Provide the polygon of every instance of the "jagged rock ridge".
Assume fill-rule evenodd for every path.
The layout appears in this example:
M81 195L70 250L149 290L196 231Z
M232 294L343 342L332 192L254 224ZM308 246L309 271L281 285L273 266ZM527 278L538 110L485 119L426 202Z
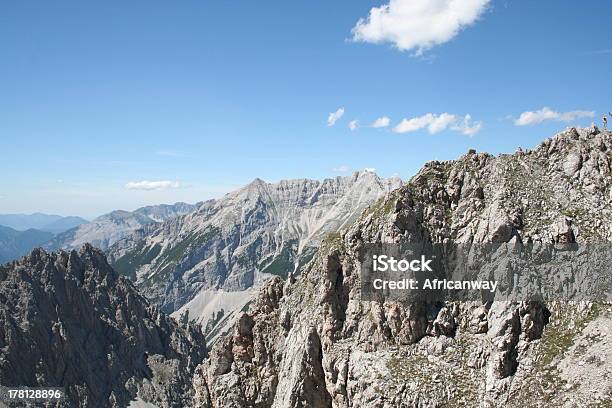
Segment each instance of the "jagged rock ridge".
M194 380L197 405L207 407L394 407L481 406L522 407L527 403L537 406L609 406L612 402L610 331L603 328L612 326L612 304L516 302L454 302L403 305L393 302L361 302L358 252L364 244L374 242L455 242L469 245L490 242L555 242L610 243L612 239L612 134L592 129L569 129L530 151L496 157L472 152L455 161L430 162L406 185L369 208L344 235L325 241L318 254L297 280L275 278L263 287L249 311L241 315L231 335L222 338L214 345L208 361L199 367ZM590 360L582 358L586 349Z
M191 376L195 366L205 358L204 339L199 328L188 324L178 324L149 303L125 277L120 276L109 266L103 253L87 244L78 252L74 251L49 254L39 249L18 261L0 266L0 383L4 386L21 386L64 387L67 394L64 406L126 407L135 397L165 407L183 407L190 403L192 397Z

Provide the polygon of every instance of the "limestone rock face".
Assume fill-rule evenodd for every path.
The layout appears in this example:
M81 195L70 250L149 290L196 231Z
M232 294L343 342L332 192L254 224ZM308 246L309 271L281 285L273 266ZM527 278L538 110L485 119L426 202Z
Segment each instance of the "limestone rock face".
M612 241L612 135L593 129L571 129L545 141L534 150L496 157L472 151L455 161L430 162L406 185L392 192L367 209L349 229L324 241L314 259L304 268L297 279L284 281L277 277L267 282L231 334L221 338L214 346L207 361L199 367L193 381L203 407L407 407L476 406L521 407L527 402L535 406L585 406L589 404L611 404L611 377L605 378L603 367L610 368L609 349L610 340L603 327L612 325L612 305L588 302L455 302L402 304L390 301L367 301L361 300L359 251L366 243L461 243L469 245L488 242L605 243ZM601 351L590 363L596 375L589 377L584 370L571 370L581 362L575 340Z
M168 312L176 311L204 290L244 291L274 275L285 277L312 258L323 237L351 225L366 207L402 184L399 178L383 179L371 172L364 171L345 177L338 177L321 181L302 179L268 183L258 179L243 188L218 199L205 202L196 211L138 231L113 245L108 251L111 262L116 269L133 278L142 292Z
M87 244L78 251L50 254L38 249L20 260L0 267L0 383L4 386L25 386L64 387L67 393L66 406L125 407L135 398L165 407L178 407L189 406L193 399L192 376L196 367L206 355L203 337L199 328L188 324L180 325L153 306L140 294L129 280L120 276L109 266L103 253Z

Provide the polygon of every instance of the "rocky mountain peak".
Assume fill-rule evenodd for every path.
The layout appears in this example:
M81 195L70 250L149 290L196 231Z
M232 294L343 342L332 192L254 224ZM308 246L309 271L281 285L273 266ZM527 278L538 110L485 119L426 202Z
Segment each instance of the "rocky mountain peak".
M267 183L263 180L259 178L255 178L254 180L249 183L239 190L237 191L244 192L242 193L247 195L254 194L259 194L267 189L268 183Z
M414 223L415 219L425 223L432 240L452 239L459 242L474 241L506 240L516 235L526 242L530 240L552 242L556 240L559 222L567 220L571 223L577 241L584 242L610 239L611 227L601 222L600 211L607 217L612 210L610 204L611 185L609 175L612 142L609 132L601 132L596 128L578 129L570 128L530 150L496 156L483 153L466 154L455 161L435 161L427 163L405 186L387 197L368 215L380 221L372 225L395 229L403 222ZM596 211L584 211L586 207ZM400 215L406 211L406 218Z
M329 237L297 279L268 281L248 311L238 319L234 330L214 344L208 361L198 369L195 382L206 386L206 393L197 393L199 405L232 407L253 406L290 407L310 406L337 407L471 406L477 400L489 406L520 407L527 401L539 405L575 406L594 401L610 404L609 381L601 388L606 368L600 357L608 361L612 356L603 337L592 337L595 331L612 323L610 304L591 302L511 302L459 301L401 303L390 300L362 300L359 250L369 243L431 243L462 244L476 249L480 243L542 242L551 244L573 242L608 244L612 241L612 134L594 129L568 129L532 150L494 156L473 151L454 161L430 162L404 186L391 192L363 212L362 216L343 233ZM593 364L587 363L589 375L580 375L575 363L588 348ZM540 384L557 384L552 393Z
M195 367L205 356L204 340L199 327L178 324L142 297L130 281L116 273L108 264L102 251L90 245L85 245L77 251L50 253L38 248L28 256L0 268L0 383L5 386L27 386L64 387L68 401L75 406L80 405L123 407L136 397L165 406L183 406L193 392L190 379Z
M258 177L256 177L252 182L247 185L250 186L252 185L255 186L259 186L267 184L265 181Z

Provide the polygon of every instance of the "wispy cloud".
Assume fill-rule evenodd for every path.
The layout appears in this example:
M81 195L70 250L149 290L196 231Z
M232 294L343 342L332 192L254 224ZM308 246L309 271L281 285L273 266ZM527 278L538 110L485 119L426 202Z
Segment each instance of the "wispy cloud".
M327 124L329 127L334 126L337 121L344 115L345 111L346 110L342 107L333 112L332 112L328 115Z
M445 113L439 114L428 113L421 116L408 119L406 118L393 128L393 132L398 133L405 133L414 132L426 128L430 134L435 134L448 129L461 133L468 136L472 136L480 131L483 125L481 121L473 122L470 114L468 114L462 117L454 114Z
M390 0L387 4L371 9L368 16L359 20L352 30L352 40L371 43L391 43L401 51L414 50L416 55L422 55L424 51L449 41L459 34L461 30L475 23L481 17L491 0Z
M349 122L348 127L351 131L353 131L357 130L359 126L358 121L359 120L351 120L353 121Z
M73 158L66 158L62 157L53 159L54 163L67 164L81 164L85 162L89 165L104 166L114 167L121 166L129 166L142 165L147 163L145 161L137 160L110 160L86 156L80 157Z
M544 108L534 111L528 111L521 113L517 119L513 119L516 126L522 126L538 124L547 121L551 121L570 122L580 118L592 118L596 115L593 111L579 110L564 112L558 112L548 107L542 107Z
M603 49L599 50L596 50L588 52L586 54L595 55L612 54L612 49Z
M187 157L188 155L187 153L179 150L169 149L162 149L157 151L156 150L156 155L161 156L168 157L172 157L176 158L177 157Z
M347 173L351 171L352 170L350 166L346 165L339 165L341 166L334 167L332 170L333 172L338 173Z
M386 116L385 116L377 118L371 125L374 128L381 128L388 127L390 124L390 118Z
M160 190L176 188L181 188L181 183L177 181L170 181L166 180L158 181L149 181L145 180L143 181L136 181L128 182L125 186L126 189L131 190L146 190L144 191Z

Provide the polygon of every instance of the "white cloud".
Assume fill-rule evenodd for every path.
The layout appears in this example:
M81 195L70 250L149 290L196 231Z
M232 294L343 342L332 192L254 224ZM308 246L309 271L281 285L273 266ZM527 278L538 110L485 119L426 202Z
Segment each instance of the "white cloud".
M370 173L374 173L376 172L376 168L374 168L367 167L363 169L365 170L363 171Z
M359 126L358 124L358 120L351 120L353 121L349 122L348 127L351 131L353 131L357 130Z
M131 190L146 190L144 191L158 190L174 188L178 188L182 185L177 181L148 181L144 180L146 181L128 182L125 186L125 188Z
M188 156L185 152L177 150L171 149L163 149L157 151L156 154L160 156L171 157L184 157Z
M347 173L351 171L351 167L350 167L346 165L341 165L333 168L332 171L338 173Z
M414 132L426 128L430 134L435 134L448 129L461 133L465 135L472 136L482 129L482 122L473 122L470 114L463 117L457 115L446 113L439 114L427 113L425 115L408 119L404 119L397 125L393 128L393 132L398 133L405 133Z
M430 113L422 116L409 119L403 119L398 125L393 128L393 132L398 133L404 133L413 132L424 128L432 122L434 115Z
M447 113L443 113L437 116L435 114L430 124L428 125L428 129L429 133L434 134L438 133L444 130L454 123L456 123L459 118L455 115Z
M544 108L534 111L528 111L521 113L518 119L513 120L516 126L523 126L537 124L547 121L555 121L570 122L580 118L593 118L596 114L592 111L579 110L566 112L558 112L553 110L548 107L542 107Z
M452 130L457 131L467 136L473 136L481 130L483 125L482 121L472 122L470 114L466 114L461 122L457 123L452 126Z
M388 127L390 124L390 118L386 116L385 116L378 118L373 122L371 126L375 128L381 128Z
M334 126L337 121L344 115L345 109L342 107L333 112L332 112L328 115L327 124L329 126Z
M367 18L361 18L352 30L353 40L362 42L375 43L390 42L400 50L415 50L416 55L420 55L425 51L437 45L445 43L454 38L462 29L475 23L486 9L491 0L389 0L388 4L372 8Z

